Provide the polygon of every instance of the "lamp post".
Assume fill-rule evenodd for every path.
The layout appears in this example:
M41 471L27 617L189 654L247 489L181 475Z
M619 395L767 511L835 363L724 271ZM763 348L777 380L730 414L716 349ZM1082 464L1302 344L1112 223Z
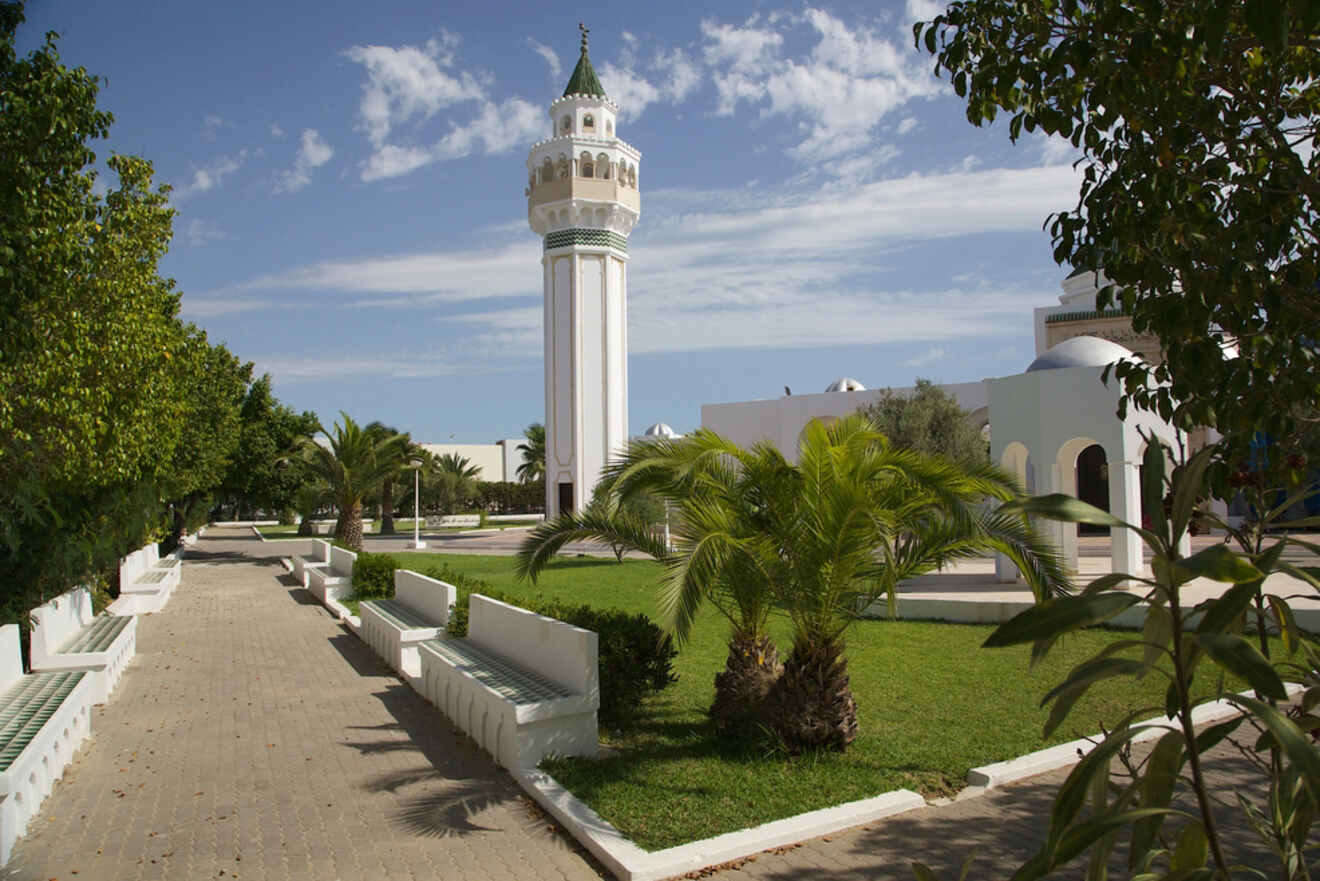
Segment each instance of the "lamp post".
M414 536L411 548L416 549L422 549L427 547L426 543L420 540L420 520L419 507L420 495L419 491L420 481L420 471L423 464L421 460L414 459L410 461L409 466L414 472Z

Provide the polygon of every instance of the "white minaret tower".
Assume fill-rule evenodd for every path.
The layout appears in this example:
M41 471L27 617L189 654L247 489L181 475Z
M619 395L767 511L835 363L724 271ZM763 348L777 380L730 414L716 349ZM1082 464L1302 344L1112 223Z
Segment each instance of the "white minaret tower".
M584 507L608 459L623 449L628 437L627 356L627 239L641 214L638 181L639 151L616 137L617 105L607 98L588 57L587 29L581 25L581 54L562 98L551 103L552 137L534 144L528 156L528 222L543 239L547 482L546 517Z

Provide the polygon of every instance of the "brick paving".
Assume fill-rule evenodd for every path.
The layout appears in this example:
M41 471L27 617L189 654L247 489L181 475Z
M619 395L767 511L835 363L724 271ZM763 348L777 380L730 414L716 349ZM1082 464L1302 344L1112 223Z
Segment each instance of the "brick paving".
M84 881L103 879L432 879L599 878L599 867L526 801L515 783L287 578L277 560L297 550L293 542L261 543L247 530L213 530L187 558L182 585L164 611L139 621L137 657L108 704L94 711L93 735L37 816L0 878ZM704 874L722 881L912 879L911 860L920 858L949 879L973 847L978 851L971 878L1007 878L1043 840L1051 802L1064 771L988 793L806 842ZM1225 793L1249 780L1241 763L1221 751L1211 769ZM1240 827L1231 833L1239 846L1251 839ZM1082 878L1083 866L1050 877ZM1263 855L1246 857L1269 871Z
M595 865L527 803L518 786L303 592L278 566L285 549L256 541L249 531L214 530L186 558L182 584L164 611L139 620L136 658L107 704L93 711L92 736L43 806L0 877L68 881L229 878L290 879L591 879L600 877Z

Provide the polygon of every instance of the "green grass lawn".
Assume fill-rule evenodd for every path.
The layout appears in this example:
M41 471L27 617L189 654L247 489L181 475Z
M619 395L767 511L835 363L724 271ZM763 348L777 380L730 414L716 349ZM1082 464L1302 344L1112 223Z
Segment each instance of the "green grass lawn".
M1050 741L1040 738L1047 713L1037 707L1041 697L1073 667L1104 644L1130 635L1096 629L1065 638L1035 671L1028 670L1029 648L980 649L992 627L928 622L862 621L846 635L849 671L859 710L860 734L849 750L789 758L761 746L724 743L711 735L703 715L713 696L713 676L724 664L727 623L707 607L676 661L679 682L653 700L639 729L625 733L602 732L619 755L601 760L551 760L544 765L562 784L645 849L658 849L905 787L928 795L956 793L972 768L1101 731L1138 706L1162 706L1166 679L1154 676L1141 683L1113 681L1094 687ZM536 586L515 581L510 557L397 553L404 567L420 568L440 560L505 592L530 596L536 594L649 613L656 621L655 588L661 568L653 562L567 557L549 567ZM783 655L790 645L787 621L779 618L771 626Z

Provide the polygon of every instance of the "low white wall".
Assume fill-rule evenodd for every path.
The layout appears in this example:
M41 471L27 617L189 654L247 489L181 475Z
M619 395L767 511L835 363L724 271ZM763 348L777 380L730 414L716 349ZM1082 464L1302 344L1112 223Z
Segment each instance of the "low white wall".
M49 665L53 656L94 618L89 590L85 587L79 587L62 594L31 610L32 626L30 633L30 659L32 668L37 669Z

